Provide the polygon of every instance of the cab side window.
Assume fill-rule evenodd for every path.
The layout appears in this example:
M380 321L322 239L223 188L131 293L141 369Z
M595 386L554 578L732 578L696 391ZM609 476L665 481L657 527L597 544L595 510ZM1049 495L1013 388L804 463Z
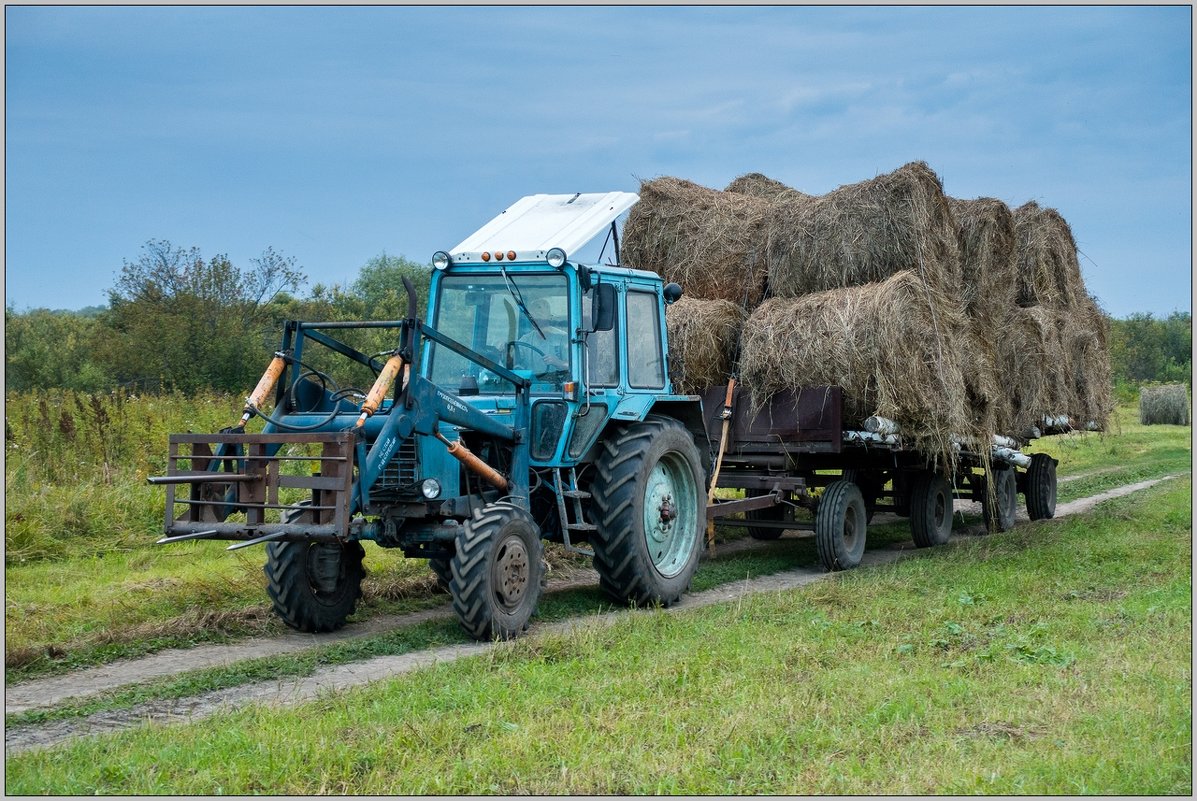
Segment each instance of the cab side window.
M589 333L586 338L587 354L587 380L589 386L618 386L619 380L617 326L610 330ZM587 292L583 300L583 324L585 331L592 327L592 292Z
M662 340L656 293L630 290L626 298L628 375L629 387L644 389L659 389L664 387L665 371L661 344Z

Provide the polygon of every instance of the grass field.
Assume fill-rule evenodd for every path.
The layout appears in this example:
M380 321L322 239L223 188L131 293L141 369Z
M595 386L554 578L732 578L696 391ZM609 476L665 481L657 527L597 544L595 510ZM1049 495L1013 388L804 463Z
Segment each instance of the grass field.
M6 563L5 674L9 682L173 647L282 633L285 629L271 614L265 595L260 550L226 553L223 543L199 542L154 547L161 523L161 490L132 484L158 468L159 456L150 443L123 439L110 433L108 450L126 454L114 483L133 495L122 503L156 503L153 517L110 541L97 534L75 533L76 542L53 556ZM1111 433L1049 437L1032 445L1060 458L1060 477L1081 477L1060 483L1061 501L1130 482L1190 469L1190 428L1173 426L1140 426L1134 406L1120 407ZM407 560L397 553L369 546L364 600L355 619L416 610L446 602L446 596L432 594L432 576L423 560ZM698 589L813 561L813 548L801 545L704 563L694 583ZM192 408L180 399L108 401L106 416L132 418L151 412L182 427L211 428L231 401L212 397ZM59 446L66 438L58 426L54 434L36 434L39 403L25 403L30 419L19 425L13 442L37 442L38 435ZM80 467L85 479L78 490L87 497L104 494L102 464ZM869 529L871 545L909 536L904 524ZM94 407L69 395L58 404L82 420ZM596 590L573 601L592 610L608 602ZM5 465L26 478L35 470L30 460ZM9 481L10 496L25 497L29 489L19 481ZM165 436L158 423L143 430L144 437ZM103 439L94 430L87 441L102 450ZM44 480L63 467L38 467ZM81 423L75 423L74 441L86 440ZM116 517L127 520L137 515L128 509ZM560 555L565 566L582 562ZM30 542L41 542L43 537L30 535Z
M1046 521L995 537L958 540L953 548L866 573L837 576L822 586L679 616L649 613L567 637L540 635L501 648L496 654L336 697L344 700L285 711L253 710L184 729L150 729L9 759L8 792L375 792L710 793L837 792L1182 792L1191 785L1191 729L1190 624L1191 493L1187 482L1114 503L1081 520ZM161 468L150 445L99 428L87 436L78 424L37 432L38 418L74 408L76 421L138 416L126 398L95 405L66 395L57 406L31 405L8 433L6 544L20 543L6 563L6 679L11 682L172 647L282 633L263 592L259 552L226 553L219 542L153 547L162 515L141 480ZM177 698L252 681L309 675L319 667L467 641L452 619L407 626L374 637L188 673L41 711L6 717L6 726L127 708L148 699ZM1134 407L1120 407L1110 433L1052 437L1031 445L1060 458L1061 502L1138 480L1191 470L1191 428L1139 425ZM444 604L425 563L370 546L366 595L355 620ZM813 543L786 539L750 553L720 553L700 565L695 591L816 562ZM539 609L545 621L609 610L612 603L593 586L549 593ZM183 400L156 399L168 421L144 425L146 438L182 418L207 431L228 403L217 397L193 410ZM73 468L38 462L37 450L90 436L103 452ZM78 524L50 532L48 511L27 512L50 491L76 497ZM910 537L901 522L868 529L871 548ZM228 768L186 776L190 749ZM110 507L124 531L110 537L102 517ZM312 742L290 742L273 728L312 733ZM553 558L564 571L585 561L556 550ZM991 777L967 773L997 755ZM242 748L264 759L263 765L231 756ZM1164 644L1152 662L1151 636ZM427 749L411 745L428 734Z
M1188 794L1191 790L1191 482L1187 477L1105 505L1085 516L1024 525L1002 535L958 540L955 545L880 568L837 575L810 587L677 614L645 612L568 635L534 636L502 646L488 656L463 660L289 709L251 707L188 726L153 726L8 759L6 783L8 793L835 793Z

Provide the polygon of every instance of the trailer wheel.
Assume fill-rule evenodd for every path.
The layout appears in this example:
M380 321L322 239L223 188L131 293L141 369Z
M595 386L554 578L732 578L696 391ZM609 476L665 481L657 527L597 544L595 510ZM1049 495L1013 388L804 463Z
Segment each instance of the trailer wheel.
M312 633L333 631L340 628L355 610L357 600L361 597L361 583L365 573L363 564L364 550L360 542L330 543L301 542L271 542L266 545L267 560L264 569L267 580L267 590L275 612L289 626L300 631Z
M913 542L920 548L931 547L945 544L949 541L952 527L953 505L953 496L951 488L945 478L938 473L929 470L918 473L911 484L910 493L910 520Z
M750 524L754 521L781 522L786 518L787 509L785 505L781 504L764 509L750 510L744 513L745 527L751 537L758 540L767 541L777 540L785 533L783 529L764 526L754 526ZM768 493L762 490L747 490L746 497L758 497Z
M598 529L592 542L595 565L603 590L621 602L669 605L677 601L688 588L698 563L705 529L706 495L704 491L704 472L699 453L690 433L675 420L651 418L623 429L603 443L592 488Z
M815 522L815 538L820 561L827 570L834 571L849 569L858 566L863 556L866 542L867 516L864 500L858 486L850 481L838 480L826 486L819 502Z
M495 502L474 511L457 536L456 551L450 562L451 571L450 588L454 609L462 626L475 640L510 639L525 631L542 592L543 550L539 529L528 512L509 503Z
M849 468L842 471L841 479L854 483L860 488L866 511L866 521L871 523L876 510L876 503L882 492L885 483L880 473L862 469Z
M1014 469L1009 467L994 467L990 473L993 491L992 500L989 491L985 492L982 497L982 506L987 532L1010 530L1015 525L1017 501L1017 481Z
M1026 484L1025 497L1028 516L1033 520L1054 518L1057 496L1057 480L1056 473L1057 461L1046 454L1039 453L1031 455L1031 463L1026 473Z

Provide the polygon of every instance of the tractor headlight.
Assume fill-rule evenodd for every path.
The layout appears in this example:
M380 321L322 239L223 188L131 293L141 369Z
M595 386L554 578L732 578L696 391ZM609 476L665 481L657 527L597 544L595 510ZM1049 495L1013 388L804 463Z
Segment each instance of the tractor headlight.
M450 265L450 259L449 254L443 251L438 251L433 254L432 261L434 268L438 270L446 270Z
M429 500L433 500L439 496L441 492L441 484L435 479L430 478L424 480L421 484L421 490L424 497Z
M566 263L566 255L563 249L558 247L554 247L547 252L546 257L548 264L554 268L560 268Z

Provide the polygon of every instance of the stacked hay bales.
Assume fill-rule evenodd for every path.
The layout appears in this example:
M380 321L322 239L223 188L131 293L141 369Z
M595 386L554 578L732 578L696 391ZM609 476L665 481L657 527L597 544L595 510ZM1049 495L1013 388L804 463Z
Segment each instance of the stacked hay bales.
M700 391L738 373L758 409L777 391L831 383L844 388L846 424L851 426L874 414L894 419L921 446L950 458L949 435L987 439L993 432L1019 436L1046 414L1066 414L1104 424L1111 404L1103 315L1084 291L1071 232L1059 213L1030 203L1014 211L997 199L957 200L944 196L940 179L924 162L912 162L893 172L813 197L756 172L740 176L722 192L670 177L645 182L624 232L624 256L632 266L654 270L683 285L687 298L666 310L675 385L687 392Z
M810 385L839 385L844 389L845 417L857 424L874 413L900 422L904 430L933 452L950 452L950 435L973 429L960 348L952 347L951 336L961 332L966 322L943 297L929 291L921 279L911 271L902 271L881 282L825 291L794 298L772 298L754 311L745 323L741 347L740 374L743 384L751 389L757 406L778 391Z
M1168 424L1173 425L1189 425L1191 404L1185 384L1168 384L1155 386L1145 386L1140 388L1140 422L1144 425Z

